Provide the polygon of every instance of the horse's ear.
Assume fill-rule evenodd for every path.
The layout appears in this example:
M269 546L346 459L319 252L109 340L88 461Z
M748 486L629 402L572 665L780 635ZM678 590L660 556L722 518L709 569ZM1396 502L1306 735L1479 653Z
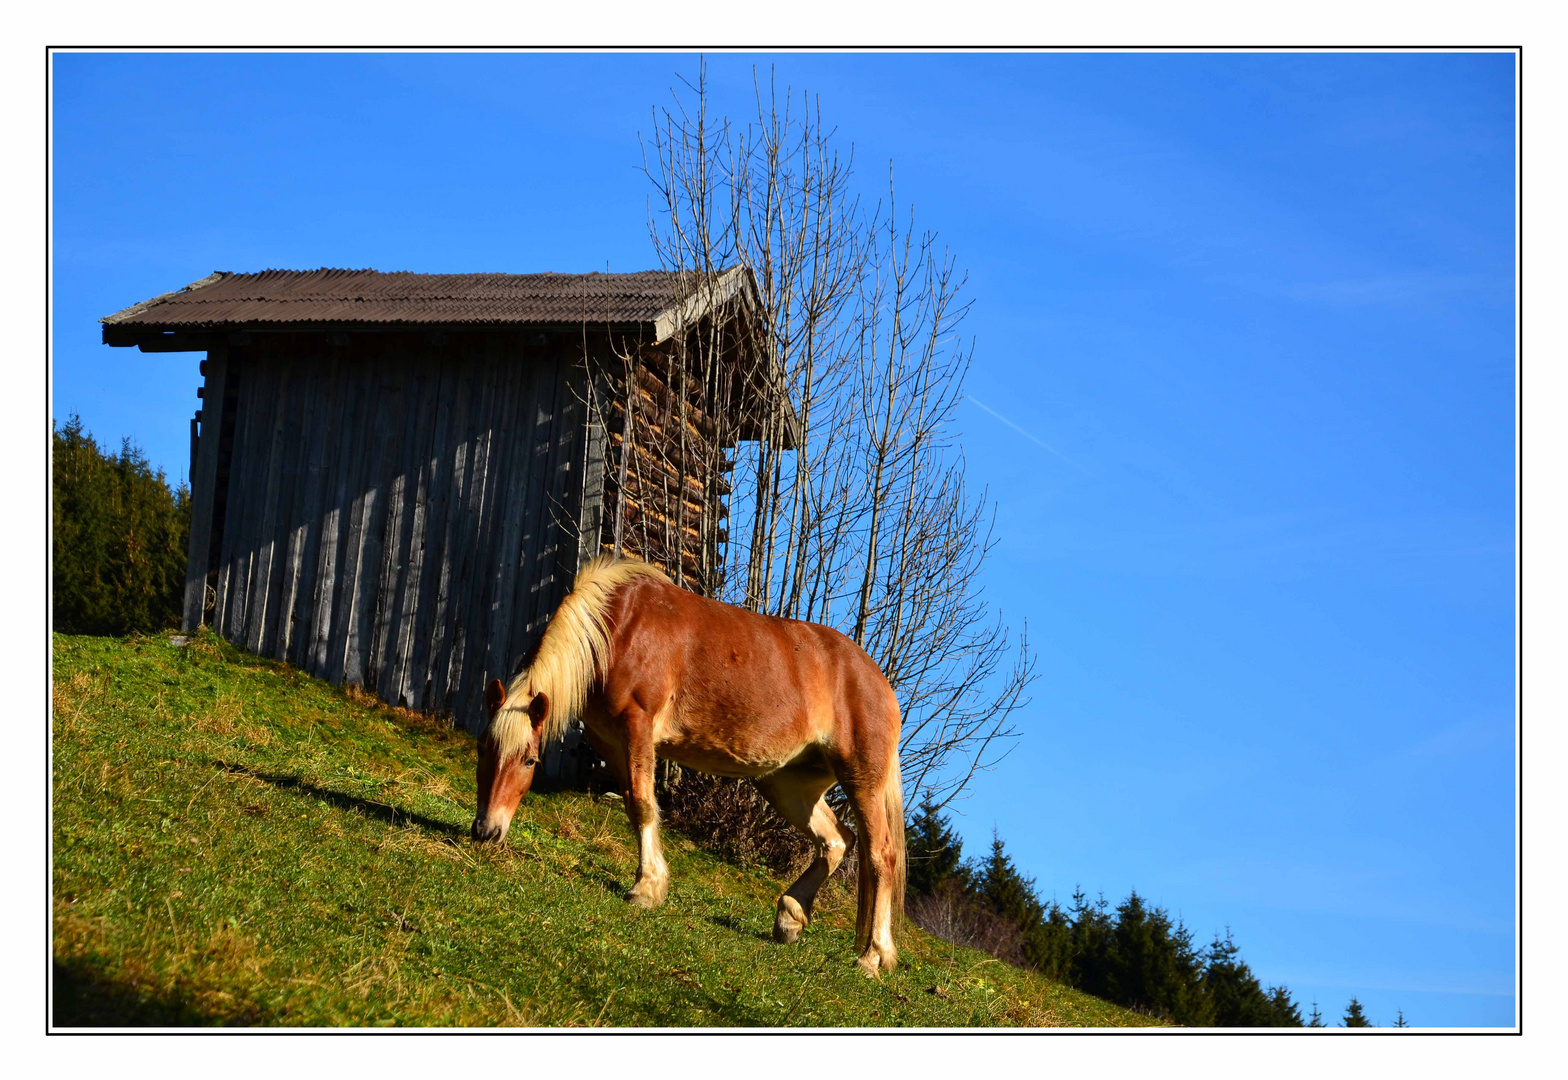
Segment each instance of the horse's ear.
M529 704L528 710L532 723L533 728L537 730L544 724L549 715L550 709L550 702L548 696L543 693L536 693Z
M497 679L492 679L486 688L485 695L485 706L488 713L495 713L506 701L506 693L504 685Z

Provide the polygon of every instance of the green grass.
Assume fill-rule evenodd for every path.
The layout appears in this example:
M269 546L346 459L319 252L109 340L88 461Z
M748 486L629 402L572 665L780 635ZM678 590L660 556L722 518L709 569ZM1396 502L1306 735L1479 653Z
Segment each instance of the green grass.
M853 897L836 877L822 892L816 921L797 947L771 941L773 903L783 884L765 871L726 864L675 834L666 835L673 884L666 906L647 913L622 902L636 871L635 845L620 805L573 793L528 796L505 846L475 849L466 838L474 804L472 739L424 718L378 705L204 635L180 649L162 637L55 637L53 797L54 1022L57 1026L257 1024L311 1025L810 1026L1144 1025L1142 1017L908 928L898 972L871 983L852 968Z

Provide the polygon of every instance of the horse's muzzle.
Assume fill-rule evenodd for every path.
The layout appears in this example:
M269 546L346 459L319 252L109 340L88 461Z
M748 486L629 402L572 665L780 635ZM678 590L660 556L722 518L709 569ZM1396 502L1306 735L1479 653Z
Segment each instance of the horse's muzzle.
M505 831L499 826L494 825L480 818L475 818L471 828L471 838L474 843L488 843L500 839Z

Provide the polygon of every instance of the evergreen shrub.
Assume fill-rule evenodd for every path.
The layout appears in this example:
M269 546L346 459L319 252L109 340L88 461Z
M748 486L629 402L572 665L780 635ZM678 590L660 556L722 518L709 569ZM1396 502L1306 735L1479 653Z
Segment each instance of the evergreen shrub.
M171 490L162 469L154 470L141 449L125 438L118 454L106 453L83 428L80 417L73 414L63 426L53 429L52 480L52 593L54 629L63 633L122 636L134 632L153 632L179 626L182 611L190 516L190 498L185 483Z

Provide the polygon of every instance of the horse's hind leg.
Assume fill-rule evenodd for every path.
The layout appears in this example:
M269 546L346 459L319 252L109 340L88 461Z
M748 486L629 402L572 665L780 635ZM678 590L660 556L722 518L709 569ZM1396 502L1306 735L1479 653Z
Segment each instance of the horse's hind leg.
M835 779L826 771L782 770L756 781L758 787L769 802L787 821L811 837L816 855L804 873L779 899L773 934L780 943L792 943L798 940L802 930L809 924L815 897L820 888L855 844L855 834L843 825L822 797Z
M893 937L894 907L899 890L895 878L901 868L892 828L902 829L903 821L889 822L887 785L890 781L885 776L879 785L845 785L859 826L860 844L857 868L859 897L856 927L856 950L860 953L857 964L865 974L874 978L879 970L892 971L897 965L897 952Z

